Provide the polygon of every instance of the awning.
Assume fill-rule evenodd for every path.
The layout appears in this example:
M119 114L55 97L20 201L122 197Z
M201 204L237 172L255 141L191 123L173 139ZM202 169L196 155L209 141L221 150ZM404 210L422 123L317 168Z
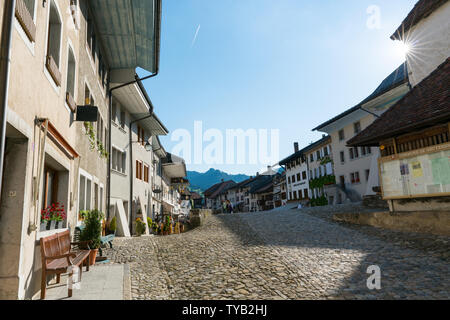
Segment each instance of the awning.
M89 2L96 21L96 25L105 50L106 57L111 67L111 76L112 82L119 82L121 83L133 80L137 66L150 72L154 73L158 70L159 60L161 13L161 0L90 0Z

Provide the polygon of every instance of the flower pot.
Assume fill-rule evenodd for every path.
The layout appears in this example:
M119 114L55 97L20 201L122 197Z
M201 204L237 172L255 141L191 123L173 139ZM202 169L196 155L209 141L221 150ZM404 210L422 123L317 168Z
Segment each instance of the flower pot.
M56 221L55 225L55 229L61 229L63 226L63 222L61 221Z
M40 227L40 231L44 231L47 230L47 221L43 221L45 222L41 222Z
M95 263L96 258L98 251L98 249L91 249L90 251L89 258L90 266L94 265Z

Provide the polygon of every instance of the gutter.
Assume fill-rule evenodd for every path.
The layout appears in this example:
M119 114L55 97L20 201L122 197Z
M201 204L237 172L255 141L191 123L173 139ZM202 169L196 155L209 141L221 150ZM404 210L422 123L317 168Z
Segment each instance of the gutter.
M6 142L6 134L7 118L8 104L9 82L10 69L11 65L12 37L16 0L9 1L6 1L5 12L4 11L5 17L4 22L2 27L3 33L1 44L0 68L1 72L0 79L2 84L0 94L2 98L0 103L0 177L0 198L1 200L4 165L4 161ZM8 12L8 3L10 11L6 17L6 12Z

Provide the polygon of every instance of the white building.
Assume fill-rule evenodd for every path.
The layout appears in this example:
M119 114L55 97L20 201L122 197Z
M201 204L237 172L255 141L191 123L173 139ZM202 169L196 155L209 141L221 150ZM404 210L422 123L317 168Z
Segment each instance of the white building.
M294 143L294 153L290 156L279 162L279 165L285 167L286 172L287 194L287 201L290 202L296 201L305 202L309 199L309 186L308 167L305 155L303 150L299 150L298 143Z

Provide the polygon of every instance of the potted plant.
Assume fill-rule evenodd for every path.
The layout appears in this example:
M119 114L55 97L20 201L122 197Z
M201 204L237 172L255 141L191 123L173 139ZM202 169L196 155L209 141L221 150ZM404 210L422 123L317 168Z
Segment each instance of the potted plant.
M108 222L107 229L108 235L112 234L116 235L115 234L117 227L116 217L114 216L109 223Z
M88 248L85 249L90 249L90 265L94 265L96 257L101 244L102 221L104 217L103 213L97 210L89 211L85 218L84 222L85 226L80 235L80 241L88 244Z
M137 218L136 221L136 232L138 236L140 236L145 233L146 227L145 223L140 219L142 218Z
M50 225L49 223L50 219L50 213L48 209L49 208L41 210L41 218L40 231L44 231L49 229ZM47 227L48 225L48 229Z

